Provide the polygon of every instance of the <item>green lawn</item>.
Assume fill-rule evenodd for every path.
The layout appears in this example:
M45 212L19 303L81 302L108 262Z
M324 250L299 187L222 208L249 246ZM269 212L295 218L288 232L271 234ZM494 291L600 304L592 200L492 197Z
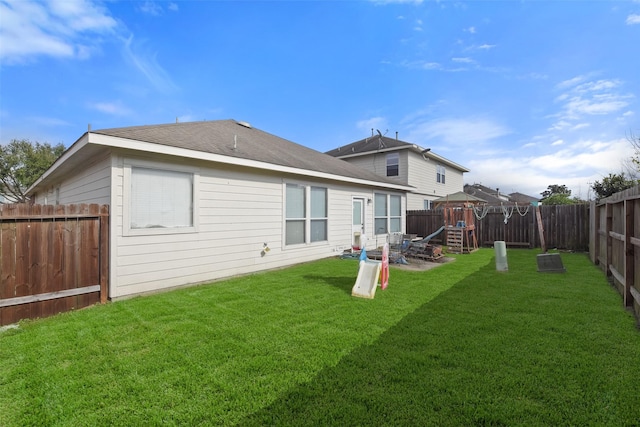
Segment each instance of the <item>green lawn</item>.
M566 274L536 273L536 251L522 250L508 251L510 272L496 273L492 250L484 249L427 272L413 272L392 268L389 287L370 301L349 296L359 266L355 260L330 259L276 271L124 301L21 324L0 334L0 426L47 425L421 425L600 425L623 426L640 425L640 334L633 316L622 308L620 296L610 287L602 273L582 254L562 254Z

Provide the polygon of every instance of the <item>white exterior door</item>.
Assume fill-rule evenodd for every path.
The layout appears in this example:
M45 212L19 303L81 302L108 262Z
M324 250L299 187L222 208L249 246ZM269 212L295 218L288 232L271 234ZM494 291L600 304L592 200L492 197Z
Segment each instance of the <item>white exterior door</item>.
M364 233L364 225L365 219L364 214L365 200L361 198L353 198L352 219L352 247L355 249L361 249L361 237Z

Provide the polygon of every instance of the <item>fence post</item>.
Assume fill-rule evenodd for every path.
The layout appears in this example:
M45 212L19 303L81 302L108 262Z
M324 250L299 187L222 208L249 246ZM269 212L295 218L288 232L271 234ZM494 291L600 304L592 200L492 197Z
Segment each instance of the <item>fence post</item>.
M610 267L612 264L612 237L609 233L612 231L613 219L613 204L608 202L607 202L605 206L605 215L606 221L605 227L606 249L606 259L605 272L607 277L612 275Z
M109 262L110 258L109 231L109 205L103 205L100 207L99 218L99 245L100 249L99 270L100 298L100 302L103 304L107 302L109 287Z
M635 200L627 199L624 201L625 219L625 228L624 232L625 240L625 257L624 288L624 293L623 297L625 306L633 306L633 298L631 293L631 289L634 285L635 270L634 255L634 246L631 241L631 238L634 233L634 210Z
M590 201L589 217L590 221L589 226L589 251L591 260L595 265L599 265L600 239L599 233L600 215L600 208L597 206L595 201Z

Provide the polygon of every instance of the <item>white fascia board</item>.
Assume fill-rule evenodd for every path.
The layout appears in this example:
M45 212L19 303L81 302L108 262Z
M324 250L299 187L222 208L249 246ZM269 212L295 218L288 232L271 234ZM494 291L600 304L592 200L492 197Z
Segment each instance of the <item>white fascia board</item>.
M86 146L89 140L88 133L85 133L60 156L41 176L27 189L26 194L30 194L38 185L55 171L61 165L81 149Z
M431 152L423 153L421 154L426 157L437 161L446 165L454 168L459 170L463 172L469 172L471 171L467 168L452 161L434 153L430 151Z
M89 144L101 145L118 148L189 158L251 168L308 176L316 178L331 180L392 189L403 191L411 191L413 187L409 186L366 180L327 173L279 165L253 160L228 156L153 143L146 142L123 138L91 133L89 139Z

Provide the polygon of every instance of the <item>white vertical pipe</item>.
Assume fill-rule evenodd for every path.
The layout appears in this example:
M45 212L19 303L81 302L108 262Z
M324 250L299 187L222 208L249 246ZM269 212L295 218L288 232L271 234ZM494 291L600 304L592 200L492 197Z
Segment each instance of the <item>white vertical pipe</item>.
M508 267L506 247L506 243L503 241L495 241L494 244L495 253L496 261L496 271L508 271Z

